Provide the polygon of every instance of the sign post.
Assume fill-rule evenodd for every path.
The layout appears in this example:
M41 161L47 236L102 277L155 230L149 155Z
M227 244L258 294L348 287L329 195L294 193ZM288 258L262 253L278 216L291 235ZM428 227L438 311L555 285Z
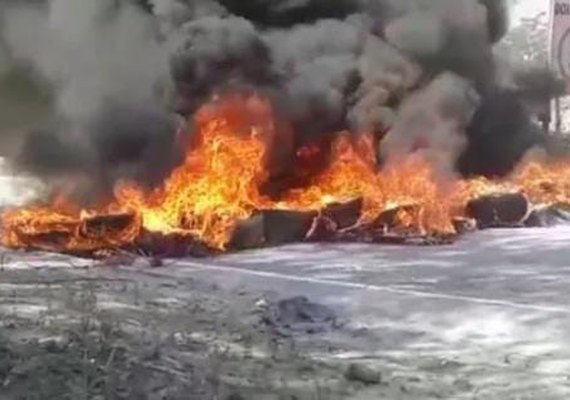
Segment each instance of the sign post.
M551 15L550 58L552 66L557 73L566 80L570 80L570 0L551 0L552 4Z
M570 0L551 0L550 17L550 44L549 49L550 57L550 65L554 72L566 81L567 85L570 83ZM560 133L562 121L560 107L560 98L556 97L555 104L556 132Z

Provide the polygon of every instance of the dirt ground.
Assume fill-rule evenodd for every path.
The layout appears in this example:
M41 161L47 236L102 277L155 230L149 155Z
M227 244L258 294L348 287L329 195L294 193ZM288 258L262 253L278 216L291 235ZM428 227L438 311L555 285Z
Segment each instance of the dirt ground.
M416 400L448 399L489 400L567 400L570 393L569 312L565 301L570 274L567 267L569 228L542 230L485 232L450 247L420 248L303 245L226 255L212 259L168 261L158 269L142 258L133 263L99 265L95 262L56 255L8 251L0 252L0 400L46 399L221 400L371 400L375 399ZM331 330L299 332L278 330L264 322L266 306L280 299L304 295L338 313L338 323Z
M0 398L5 399L259 399L335 399L349 396L342 367L329 366L304 356L295 339L277 334L260 322L259 295L241 291L228 292L209 283L196 280L159 279L146 274L144 268L137 273L121 271L114 268L55 268L47 266L29 269L4 269L0 274Z
M5 400L114 399L152 400L221 399L299 400L370 399L425 399L448 398L448 394L472 390L468 381L444 379L450 382L444 386L436 377L443 371L453 371L453 366L433 363L424 369L434 376L431 382L402 370L396 373L391 366L370 368L359 362L325 357L338 351L337 339L341 336L357 337L361 333L340 327L336 332L305 334L285 334L262 323L262 307L277 295L238 285L230 289L220 286L208 279L171 277L168 265L158 274L142 260L135 267L91 266L92 262L50 255L46 262L41 254L9 253L3 256L0 274L0 398Z

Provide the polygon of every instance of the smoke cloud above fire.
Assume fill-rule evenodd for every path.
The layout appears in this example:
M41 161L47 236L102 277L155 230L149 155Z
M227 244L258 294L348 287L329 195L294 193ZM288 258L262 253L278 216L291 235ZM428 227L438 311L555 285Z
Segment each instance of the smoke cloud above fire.
M84 176L93 192L108 191L117 180L127 177L152 186L158 184L181 157L176 131L182 117L188 118L214 95L241 91L258 93L272 100L284 139L278 144L280 156L273 167L276 174L287 173L296 147L323 139L339 131L373 131L380 141L379 158L385 164L404 152L425 151L438 169L473 174L499 175L508 172L530 147L537 143L535 132L517 99L499 87L493 47L507 31L507 7L502 0L149 0L145 1L87 0L54 0L4 6L2 35L15 62L32 68L39 78L51 82L57 93L57 118L53 126L30 133L16 162L19 167L48 180L72 174ZM496 109L497 104L509 113Z
M81 181L88 187L87 196L106 191L118 177L144 178L143 182L159 183L172 163L173 129L174 123L164 100L169 81L166 49L158 39L152 18L133 5L116 5L112 1L54 0L49 2L10 3L3 8L2 36L15 63L31 69L39 80L49 83L54 88L57 113L52 124L29 133L15 162L18 166L52 183L66 182L72 186Z

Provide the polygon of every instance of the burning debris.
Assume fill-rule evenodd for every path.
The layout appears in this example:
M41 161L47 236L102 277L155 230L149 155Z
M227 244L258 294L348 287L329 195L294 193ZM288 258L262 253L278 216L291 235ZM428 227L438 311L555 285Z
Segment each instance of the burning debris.
M41 6L12 7L6 10L5 38L16 61L30 63L41 77L58 85L58 121L54 128L29 135L14 165L43 179L51 187L51 199L3 213L3 245L92 254L103 250L139 248L156 256L188 256L303 241L360 241L378 243L446 243L472 228L525 225L535 205L569 203L569 162L521 162L526 152L540 141L518 98L498 85L492 48L505 32L504 2L480 0L326 1L153 0L145 3L144 12L131 3L52 0ZM45 42L40 52L19 27L33 25Z
M270 102L256 96L232 96L219 99L201 108L195 116L196 132L188 146L185 162L158 188L149 190L132 182L118 183L113 201L99 208L83 209L61 198L51 204L12 210L5 213L3 220L5 246L76 252L95 252L102 249L139 247L149 253L162 256L183 256L304 241L360 241L376 243L446 243L459 233L457 219L474 220L480 228L523 225L529 215L531 203L550 203L566 199L570 194L563 178L570 170L565 164L526 164L506 181L498 183L482 178L470 180L450 180L440 186L430 164L418 155L407 156L398 163L379 169L374 156L374 145L370 133L357 136L339 133L327 151L328 166L312 176L302 187L290 187L275 198L261 191L270 176L265 168L267 147L276 126ZM321 151L298 152L298 157L309 158L298 164L315 164L311 158L322 157Z
M476 220L479 227L483 228L504 227L512 227L521 226L528 217L531 210L530 205L526 197L521 193L505 193L503 194L494 194L481 197L471 200L467 205L467 215Z

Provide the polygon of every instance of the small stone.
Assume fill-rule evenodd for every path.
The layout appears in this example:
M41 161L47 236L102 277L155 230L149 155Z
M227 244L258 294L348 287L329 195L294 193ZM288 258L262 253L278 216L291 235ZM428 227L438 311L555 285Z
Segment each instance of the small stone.
M164 266L164 262L161 258L157 257L153 257L149 259L149 264L151 268L157 268L162 267Z
M17 326L16 322L12 321L9 321L5 323L5 328L10 329L16 329L17 327Z
M235 393L231 393L227 398L227 400L245 400L245 398L239 394Z
M173 334L172 338L175 344L180 346L181 345L185 344L187 341L185 335L181 332L177 332Z
M345 375L345 378L350 381L359 382L363 383L367 385L375 385L381 383L381 373L369 367L359 364L354 363L349 365Z
M62 352L65 348L65 338L61 337L51 337L47 338L42 338L38 339L37 343L44 348L47 352L52 353L58 353Z
M454 382L454 386L455 386L460 390L467 392L473 391L474 387L467 379L458 379Z
M263 298L262 298L255 303L255 307L258 309L263 309L267 308L269 304L267 300Z

